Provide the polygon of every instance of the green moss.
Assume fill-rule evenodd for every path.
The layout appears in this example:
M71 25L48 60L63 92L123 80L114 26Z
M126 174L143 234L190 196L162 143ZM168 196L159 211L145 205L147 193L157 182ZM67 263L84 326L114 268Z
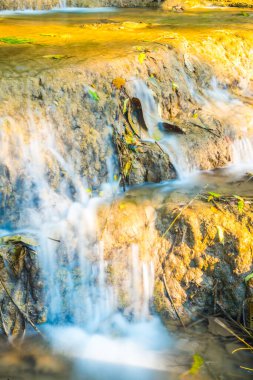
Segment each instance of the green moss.
M26 38L10 37L2 37L1 39L0 37L0 42L1 42L12 45L14 45L29 44L33 43L33 40Z

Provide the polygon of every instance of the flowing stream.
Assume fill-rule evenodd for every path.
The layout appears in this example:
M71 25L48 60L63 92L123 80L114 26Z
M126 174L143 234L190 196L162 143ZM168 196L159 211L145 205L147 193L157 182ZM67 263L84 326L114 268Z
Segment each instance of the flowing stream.
M97 236L98 212L101 205L111 203L121 192L118 179L114 178L115 151L111 148L111 155L106 157L108 174L107 179L101 186L104 195L91 196L89 187L81 172L82 154L76 141L70 145L50 116L33 109L28 102L24 101L23 119L18 122L11 117L3 116L0 120L0 162L9 168L11 180L19 185L18 215L13 223L1 230L1 235L22 233L33 236L38 242L38 255L45 283L44 296L48 310L47 323L43 329L54 351L72 359L75 364L72 379L119 380L158 380L179 378L170 373L175 357L170 358L171 348L175 344L174 337L168 332L155 312L153 303L155 276L157 260L153 252L147 252L145 257L141 257L138 245L130 242L128 251L122 253L126 258L122 272L123 296L117 285L109 281L110 271L119 264L115 258L105 258L105 253L103 236ZM228 166L228 173L251 171L253 165L253 143L248 131L253 125L253 111L248 110L247 120L242 117L245 113L244 104L213 78L208 88L198 88L186 74L185 80L193 97L201 103L205 111L224 117L232 130L237 132L231 137L231 160ZM161 128L163 121L158 102L150 88L141 79L133 79L131 86L132 95L140 100L147 130L143 140L157 141L164 151L169 156L177 174L179 187L188 179L193 187L201 177L206 179L198 166L192 162L190 149L181 143L182 139L177 134L169 134ZM67 1L60 0L59 7L63 9L67 7ZM181 351L185 348L190 341L181 342ZM112 144L112 139L108 138L106 145Z
M103 242L96 237L96 215L98 207L107 200L99 197L91 198L85 180L79 174L78 158L73 162L67 147L50 122L36 117L27 109L28 120L18 129L16 123L10 119L3 119L0 137L1 143L1 162L11 167L11 174L13 179L22 172L23 183L22 188L23 193L19 207L20 215L14 230L5 231L1 233L25 233L33 236L39 241L39 256L46 285L45 292L46 305L48 306L48 322L44 329L56 351L70 356L77 361L84 360L111 363L133 367L132 375L126 374L126 379L142 376L142 371L138 370L136 375L134 368L142 368L146 380L146 371L163 372L167 370L167 361L163 359L163 352L170 346L170 338L160 321L151 311L154 285L154 263L151 258L144 261L139 257L138 246L132 244L127 266L127 277L124 282L125 296L128 300L128 309L120 313L120 295L116 286L108 285L108 262L104 261ZM57 185L51 183L48 174L48 165L49 161L59 172L64 172ZM110 197L114 189L115 183L104 184ZM115 379L119 376L116 370ZM8 125L8 134L5 126Z

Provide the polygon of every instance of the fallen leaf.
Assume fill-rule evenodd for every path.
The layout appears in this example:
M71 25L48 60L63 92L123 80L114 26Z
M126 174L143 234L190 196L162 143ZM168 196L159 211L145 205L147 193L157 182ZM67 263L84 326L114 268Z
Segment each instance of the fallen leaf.
M118 77L119 78L115 78L112 83L113 83L114 86L118 89L120 89L125 85L126 81L124 78Z
M129 98L128 98L124 100L123 109L123 114L127 113L129 102Z
M198 373L200 369L203 365L204 364L204 360L203 357L196 353L196 354L193 355L193 362L191 367L189 371L190 374L194 375Z
M123 169L124 178L125 176L126 178L129 174L132 166L132 162L131 161L127 161Z
M47 55L43 56L43 58L50 59L59 60L65 58L66 58L66 56L58 54L54 55Z
M238 200L237 207L239 212L242 212L244 208L245 204L244 199L242 197L235 195L233 196Z
M215 227L217 228L218 235L219 241L220 243L224 245L224 232L222 227L220 226Z
M142 53L139 54L138 59L141 64L143 64L143 62L144 62L146 58L146 54L142 52Z
M245 283L246 283L251 279L253 278L253 272L251 273L244 278Z
M93 100L98 101L100 99L99 96L95 90L90 89L89 88L88 93L91 97Z
M208 192L209 196L208 198L208 202L209 202L215 198L218 199L221 197L221 194L220 194L213 192Z
M172 82L172 90L175 91L178 89L178 85L174 82Z

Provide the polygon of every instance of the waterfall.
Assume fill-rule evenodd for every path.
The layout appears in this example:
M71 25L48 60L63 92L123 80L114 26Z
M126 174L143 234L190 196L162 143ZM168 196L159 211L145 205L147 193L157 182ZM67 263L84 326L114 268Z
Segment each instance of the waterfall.
M119 258L105 257L104 241L97 238L97 210L107 199L97 196L91 197L86 181L80 174L80 156L77 149L73 150L74 139L70 147L61 135L60 131L49 118L29 109L24 112L25 117L17 121L9 117L3 117L0 121L0 162L10 168L10 175L16 190L19 216L10 229L10 233L23 233L33 236L39 243L38 254L45 284L45 303L48 310L46 331L56 350L79 359L107 361L154 368L165 368L158 358L158 354L148 347L152 346L153 332L158 335L155 340L163 341L167 336L157 318L152 317L151 308L154 285L154 263L152 259L142 260L139 254L139 248L135 245L130 246L128 252L122 252ZM122 270L124 264L124 278L121 289L118 284L109 281L108 272ZM151 334L148 345L144 338L145 334ZM127 301L127 305L122 307L122 295ZM118 338L110 338L116 331ZM122 259L121 269L117 268ZM9 212L14 213L14 209Z
M62 8L66 8L67 6L67 0L59 0L59 7Z
M144 120L148 131L148 135L151 140L154 141L158 138L158 143L162 148L168 155L176 171L179 178L184 179L188 177L196 171L196 169L190 159L187 152L182 145L182 141L177 135L173 134L169 134L162 130L160 126L163 121L160 113L158 104L155 100L153 92L147 86L144 81L140 80L134 80L133 83L132 95L140 100L142 108Z
M231 151L232 159L232 164L235 168L243 170L252 170L253 168L253 140L247 137L243 137L241 138L237 138L233 143L231 148L232 152Z

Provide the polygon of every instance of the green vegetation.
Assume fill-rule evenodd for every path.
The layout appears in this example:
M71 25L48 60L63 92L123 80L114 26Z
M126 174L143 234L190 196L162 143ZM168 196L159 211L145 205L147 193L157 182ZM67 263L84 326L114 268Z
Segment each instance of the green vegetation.
M0 42L12 45L14 45L29 44L33 43L33 40L27 38L11 37L2 37L1 39L0 37Z

